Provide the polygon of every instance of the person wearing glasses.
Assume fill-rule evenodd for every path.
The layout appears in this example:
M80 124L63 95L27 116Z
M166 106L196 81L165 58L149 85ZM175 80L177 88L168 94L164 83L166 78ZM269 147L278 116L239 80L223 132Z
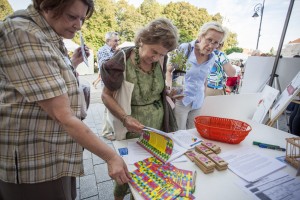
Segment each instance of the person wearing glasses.
M115 52L120 40L117 32L107 32L105 36L105 45L99 48L97 55L98 69L98 76L96 80L92 83L95 89L97 88L97 85L101 80L100 70L102 65L104 61L108 60L113 56L114 52Z
M83 159L83 148L87 149L107 162L109 176L120 184L127 183L130 179L130 175L122 158L81 121L81 102L79 86L75 70L77 65L84 60L81 52L78 48L70 61L62 38L72 39L81 28L83 22L92 16L94 9L94 0L32 0L33 5L29 5L26 10L20 10L9 16L5 20L0 22L0 116L0 200L26 199L35 200L52 200L57 199L72 200L76 199L76 177L84 176Z
M206 96L211 96L222 95L226 94L226 76L229 77L234 77L236 73L235 69L231 64L225 53L221 51L222 47L223 47L224 43L220 43L220 44L217 49L216 48L213 52L215 55L215 61L213 66L208 76L207 81ZM226 32L225 35L227 35ZM225 41L225 36L224 39Z
M213 52L224 40L226 32L224 27L217 22L212 21L204 24L200 29L197 39L188 43L184 43L179 46L179 50L184 50L185 55L189 55L187 59L186 65L189 66L184 79L184 86L183 99L175 99L175 107L174 111L179 130L182 130L194 128L194 118L200 114L200 110L204 100L205 95L205 91L207 83L207 77L215 61L215 57ZM171 74L174 69L173 69L172 65L168 65L167 77L171 77L170 73ZM186 52L191 51L190 54Z

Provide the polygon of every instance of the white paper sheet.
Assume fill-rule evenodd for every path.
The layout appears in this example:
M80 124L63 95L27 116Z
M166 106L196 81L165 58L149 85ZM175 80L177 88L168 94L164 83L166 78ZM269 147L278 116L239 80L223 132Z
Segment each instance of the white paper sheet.
M138 144L135 142L128 142L128 155L127 160L128 164L134 164L136 162L143 160L147 158L152 157L152 155L142 147Z
M233 172L245 180L249 182L253 182L258 180L263 177L268 175L286 166L286 164L279 161L274 158L270 158L249 149L244 149L241 151L233 151L222 153L220 155L223 159L229 163L228 168Z
M297 179L283 172L279 171L278 172L270 174L271 175L265 177L254 183L240 182L238 184L241 188L249 194L256 199L260 200L264 200L268 199L273 200L280 200L284 199L293 200L299 200L300 194L300 180L299 178Z
M80 44L81 48L81 52L83 57L83 60L87 67L89 67L88 62L88 60L84 49L85 47L83 36L82 37L82 33L83 32L79 31L80 37L81 46Z
M258 122L258 123L262 123L266 115L271 107L279 92L279 90L273 88L267 85L266 85L263 90L262 93L262 97L258 103L258 106L253 116L252 120Z
M181 130L174 132L171 136L174 142L178 143L179 145L187 149L191 149L195 147L197 145L201 143L202 139L201 139L193 134L189 132L186 130Z

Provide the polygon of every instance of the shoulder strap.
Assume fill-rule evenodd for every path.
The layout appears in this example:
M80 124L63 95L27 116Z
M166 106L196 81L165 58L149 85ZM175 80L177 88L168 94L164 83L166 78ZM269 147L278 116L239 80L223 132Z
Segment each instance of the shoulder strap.
M30 21L36 24L36 23L30 16L20 15L15 15L8 17L11 19L18 18L22 18Z
M123 49L122 51L124 58L124 73L123 71L124 80L126 80L126 54Z

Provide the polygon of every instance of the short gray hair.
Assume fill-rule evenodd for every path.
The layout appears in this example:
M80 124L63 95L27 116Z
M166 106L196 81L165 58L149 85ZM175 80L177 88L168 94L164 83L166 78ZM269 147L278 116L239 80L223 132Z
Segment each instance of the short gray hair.
M160 44L169 51L173 50L178 46L178 42L179 38L177 29L169 19L163 18L159 18L152 21L139 31L136 34L134 41L136 46L138 46L140 42L150 45L156 44Z
M116 32L107 32L105 35L105 41L106 43L115 36L116 36L120 35Z
M228 33L228 30L219 23L215 21L210 21L212 22L208 22L202 25L199 31L198 36L202 36L206 35L206 33L210 30L214 30L223 34L223 38L221 42L222 44L225 41Z

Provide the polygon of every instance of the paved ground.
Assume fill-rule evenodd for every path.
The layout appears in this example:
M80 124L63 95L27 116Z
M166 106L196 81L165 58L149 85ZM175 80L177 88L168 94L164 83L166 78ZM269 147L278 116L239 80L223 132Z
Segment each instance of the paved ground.
M85 176L77 178L77 200L99 200L97 199L106 200L113 200L113 182L108 175L107 170L107 164L101 159L90 152L84 149L84 166ZM91 104L88 110L88 115L84 122L103 140L109 145L113 148L111 141L105 139L101 137L101 133L102 127L104 106L101 100L101 85L99 82L97 89L91 87L91 99ZM286 119L283 115L278 121L279 129L284 131L288 131L286 124ZM93 81L97 78L97 74L92 75L86 75L79 77L82 79L90 83L91 86ZM129 194L124 199L129 200L130 199Z
M106 162L101 159L85 149L83 155L84 162L84 166L85 176L77 178L77 196L76 200L99 200L97 199L106 200L113 200L113 181L108 175ZM107 140L101 136L102 125L103 119L104 106L101 100L101 85L99 82L97 89L91 87L91 102L90 106L88 110L88 115L84 122L88 126L103 140L109 145L113 148L111 141ZM91 86L93 81L97 78L97 74L92 75L88 75L79 77L84 80L89 82ZM125 199L130 199L128 194Z

